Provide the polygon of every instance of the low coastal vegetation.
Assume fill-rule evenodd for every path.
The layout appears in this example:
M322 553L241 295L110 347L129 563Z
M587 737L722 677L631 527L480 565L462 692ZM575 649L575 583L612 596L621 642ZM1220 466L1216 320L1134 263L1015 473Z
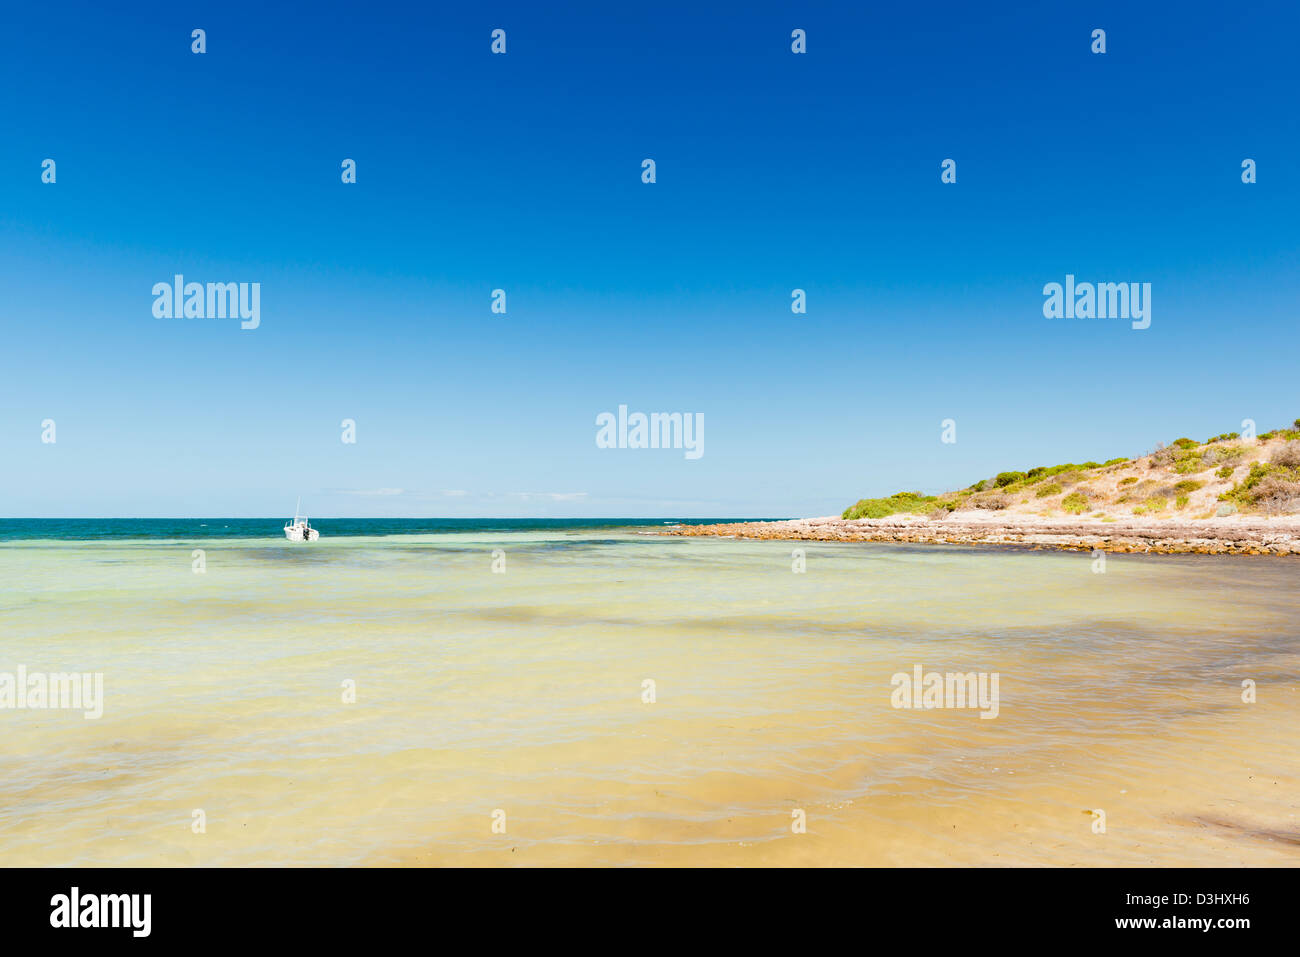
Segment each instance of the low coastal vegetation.
M1089 502L1088 498L1082 491L1074 491L1064 497L1061 501L1061 508L1068 513L1073 514L1079 514L1087 509Z
M1078 516L1088 511L1095 520L1110 521L1127 514L1161 518L1184 512L1188 518L1224 517L1240 513L1259 516L1300 514L1300 422L1297 418L1292 427L1264 432L1251 441L1234 432L1218 434L1201 443L1184 436L1138 457L1034 467L1023 471L1004 471L957 491L930 496L919 491L899 492L886 497L862 499L843 512L842 519L878 519L900 514L937 518L968 509L1009 511L1019 514Z
M900 492L886 498L870 499L863 499L844 513L845 519L870 518L880 518L899 513L926 514L935 508L938 500L937 496L926 496L919 492Z

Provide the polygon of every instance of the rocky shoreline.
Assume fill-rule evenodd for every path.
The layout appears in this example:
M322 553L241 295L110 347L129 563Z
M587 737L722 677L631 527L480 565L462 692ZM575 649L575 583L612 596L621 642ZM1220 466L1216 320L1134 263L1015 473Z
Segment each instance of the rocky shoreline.
M1184 553L1300 556L1300 523L1289 521L1244 520L1208 521L1092 522L1040 520L930 520L897 517L851 520L830 517L798 520L675 526L657 530L657 534L678 536L815 541L977 545L1012 545L1047 549L1170 554Z

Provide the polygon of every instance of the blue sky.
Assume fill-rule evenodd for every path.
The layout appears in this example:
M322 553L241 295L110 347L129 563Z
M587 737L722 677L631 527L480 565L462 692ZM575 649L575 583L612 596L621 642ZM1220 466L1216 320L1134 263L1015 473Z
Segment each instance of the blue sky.
M281 516L300 493L313 516L743 516L833 514L863 495L960 487L1002 469L1141 453L1158 442L1237 429L1245 417L1267 429L1300 416L1297 62L1293 5L1008 3L992 14L969 4L535 5L313 4L310 15L239 3L61 7L9 6L0 25L0 514L11 516ZM1138 332L1121 320L1044 319L1042 285L1065 278L1152 283L1152 327ZM261 324L154 318L151 287L180 273L197 282L261 282ZM706 454L595 447L595 417L618 408L703 413ZM507 30L507 55L489 53L491 30ZM790 313L791 289L807 289L808 313ZM808 53L790 53L791 29L807 30ZM1107 30L1107 54L1090 53L1092 29ZM942 419L957 420L957 444L940 443ZM1241 183L1242 159L1258 161L1258 183ZM944 158L957 160L957 184L939 182ZM207 30L207 53L190 53L193 28ZM507 291L507 314L491 314L492 289ZM342 159L357 160L357 183L340 182ZM40 182L44 158L57 161L57 183ZM357 421L355 445L339 440L344 418ZM657 161L657 183L640 182L645 157ZM57 443L40 442L45 418L56 421Z

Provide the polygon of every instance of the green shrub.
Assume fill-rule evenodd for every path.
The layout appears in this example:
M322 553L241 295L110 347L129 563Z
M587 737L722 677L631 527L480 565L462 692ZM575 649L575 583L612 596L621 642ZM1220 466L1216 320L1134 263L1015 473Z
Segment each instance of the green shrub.
M1234 471L1234 467L1230 465L1225 465L1218 469L1216 473L1219 478L1224 479L1230 478Z
M1184 450L1190 450L1198 447L1199 443L1189 438L1184 437L1174 440L1173 445Z
M1043 498L1062 493L1063 489L1061 485L1055 483L1051 483L1038 489L1036 493L1036 497Z
M1196 480L1185 480L1177 482L1173 487L1176 492L1185 493L1193 492L1203 487L1204 483Z
M1078 470L1081 467L1072 463L1067 463L1049 467L1036 467L1027 473L1026 483L1031 484L1042 479Z
M1062 509L1068 513L1073 514L1078 514L1086 510L1088 506L1088 498L1080 492L1075 491L1063 498L1061 504Z
M1243 457L1246 449L1238 445L1216 445L1202 450L1201 455L1203 461L1209 466L1216 466L1226 462L1232 462Z
M1024 472L1014 471L998 473L994 480L995 485L999 488L1004 488L1018 481L1023 480L1026 476Z
M1138 478L1135 476L1129 476L1122 479L1119 483L1120 486L1124 486L1133 484L1137 482Z
M1300 496L1300 466L1288 466L1283 462L1273 461L1268 463L1258 462L1252 464L1247 474L1233 488L1219 495L1220 500L1243 508L1247 507L1262 508L1267 511L1289 510L1292 498ZM1287 460L1288 456L1282 455L1282 460Z
M1181 494L1176 497L1175 502L1176 509L1181 509L1185 508L1189 500L1189 496L1185 494Z
M1278 470L1278 466L1268 463L1257 462L1252 464L1248 473L1231 489L1218 496L1221 501L1231 502L1239 506L1251 504L1252 500L1252 492L1264 479Z
M1167 501L1164 497L1158 496L1151 496L1146 503L1148 511L1153 511L1157 512L1162 511L1167 507Z
M926 496L919 492L900 492L886 498L863 499L844 511L842 518L849 520L864 518L881 518L900 513L924 513L930 511L938 500L938 496Z

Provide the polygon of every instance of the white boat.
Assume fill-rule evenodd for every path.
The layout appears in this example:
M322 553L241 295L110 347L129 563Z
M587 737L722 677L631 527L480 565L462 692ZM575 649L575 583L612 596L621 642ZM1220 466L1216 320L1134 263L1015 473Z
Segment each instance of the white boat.
M299 516L301 502L300 497L295 510L295 515L292 521L284 526L285 535L288 540L299 542L310 542L318 540L320 536L319 531L310 527L309 521L306 516Z

